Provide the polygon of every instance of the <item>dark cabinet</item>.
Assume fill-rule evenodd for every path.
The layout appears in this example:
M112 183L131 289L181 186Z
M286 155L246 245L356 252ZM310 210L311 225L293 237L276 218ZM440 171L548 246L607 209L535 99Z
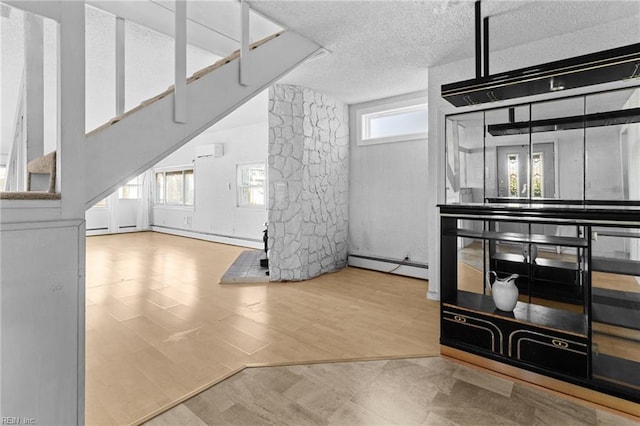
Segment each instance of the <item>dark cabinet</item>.
M572 376L586 378L588 377L588 339L584 336L572 336L568 338L561 333L553 333L520 329L512 332L509 336L509 350L508 355L514 359Z
M582 378L588 378L588 341L586 330L584 334L568 334L563 331L532 324L516 319L515 315L494 309L492 313L485 314L480 311L464 310L454 305L444 304L442 310L441 338L444 344L451 343L485 351L535 366ZM485 296L487 305L493 303Z
M466 312L450 307L445 307L442 312L442 317L441 334L444 339L450 339L454 341L495 353L502 354L504 345L504 336L502 331L496 323L475 313Z
M640 403L640 260L640 206L589 207L546 204L543 210L531 205L462 204L458 205L440 205L441 221L441 344L601 391ZM518 272L519 299L512 313L496 309L486 277L488 271L495 271L500 278ZM527 257L527 246L537 245L537 256ZM623 259L620 248L628 248L629 258ZM571 227L557 233L559 226Z
M487 108L471 108L445 115L441 223L440 295L442 303L442 344L640 403L640 169L640 85L631 82L615 89L522 102L510 102ZM507 96L495 76L486 81L464 82L443 86L442 96L458 105L517 97L555 88L559 82L567 90L567 81L555 72L533 80L547 82L546 89L528 81ZM512 313L496 310L486 278L490 271L503 279L515 273L519 299ZM637 67L637 60L622 64L615 60L605 68ZM582 77L589 79L602 70L584 70ZM527 70L535 73L550 70Z

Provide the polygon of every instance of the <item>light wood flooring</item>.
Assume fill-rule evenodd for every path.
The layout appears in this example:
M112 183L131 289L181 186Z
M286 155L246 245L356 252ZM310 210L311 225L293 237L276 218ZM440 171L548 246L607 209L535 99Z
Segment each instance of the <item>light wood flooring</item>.
M438 303L426 299L427 281L350 268L305 282L218 285L221 277L243 248L147 232L87 238L86 345L86 423L103 425L140 423L249 365L336 360L371 359L439 355Z
M203 425L346 425L350 426L389 425L471 426L518 425L573 425L628 426L637 425L635 421L591 407L587 407L538 389L488 374L439 357L256 368L247 369L151 420L147 426Z

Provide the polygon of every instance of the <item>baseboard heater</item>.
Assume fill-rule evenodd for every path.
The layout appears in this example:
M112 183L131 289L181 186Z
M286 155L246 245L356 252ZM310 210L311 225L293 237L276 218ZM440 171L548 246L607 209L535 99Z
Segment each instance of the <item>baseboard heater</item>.
M218 243L227 244L258 249L263 248L263 242L261 239L257 239L219 234L200 231L189 230L173 227L151 225L151 230L157 232L173 235L181 236L189 238L193 238Z
M399 259L395 259L385 258L370 256L354 254L348 254L349 257L351 257L368 260L388 263L396 265L408 266L413 267L419 268L428 269L428 265L426 264L408 261L404 261Z
M348 262L349 266L373 270L381 272L389 273L422 279L428 279L428 265L423 263L386 258L373 256L353 254L348 254Z

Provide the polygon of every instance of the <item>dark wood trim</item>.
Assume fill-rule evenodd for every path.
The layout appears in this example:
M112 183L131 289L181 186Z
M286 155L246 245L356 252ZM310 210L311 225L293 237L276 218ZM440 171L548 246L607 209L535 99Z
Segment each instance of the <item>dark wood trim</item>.
M629 205L625 206L591 206L567 204L546 204L542 207L533 200L531 204L442 204L438 205L441 215L474 216L478 220L490 220L525 221L540 223L557 223L562 220L569 221L573 223L610 225L619 227L640 225L640 206ZM461 217L467 219L471 218Z
M640 63L640 43L630 45L524 68L463 81L442 85L441 90L442 97L457 107L522 97L610 82L640 77L637 64Z
M560 117L538 120L491 124L487 126L487 132L493 136L505 136L545 132L587 128L628 124L640 122L640 108L631 108L623 110L601 112L576 116Z

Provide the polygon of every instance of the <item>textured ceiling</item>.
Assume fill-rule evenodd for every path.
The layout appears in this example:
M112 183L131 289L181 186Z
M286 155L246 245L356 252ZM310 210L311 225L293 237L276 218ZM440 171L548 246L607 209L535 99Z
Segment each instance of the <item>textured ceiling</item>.
M310 87L349 103L357 103L427 88L427 67L472 57L474 53L474 2L457 0L425 1L409 0L385 1L288 1L256 0L251 2L252 7L278 23L311 39L328 49L331 53L308 62L284 78L282 82ZM534 0L508 1L486 0L482 2L483 16L490 16L490 51L517 46L545 38L624 19L633 26L636 22L635 42L640 42L640 1L548 1ZM524 66L537 63L535 52L522 52L527 56Z

